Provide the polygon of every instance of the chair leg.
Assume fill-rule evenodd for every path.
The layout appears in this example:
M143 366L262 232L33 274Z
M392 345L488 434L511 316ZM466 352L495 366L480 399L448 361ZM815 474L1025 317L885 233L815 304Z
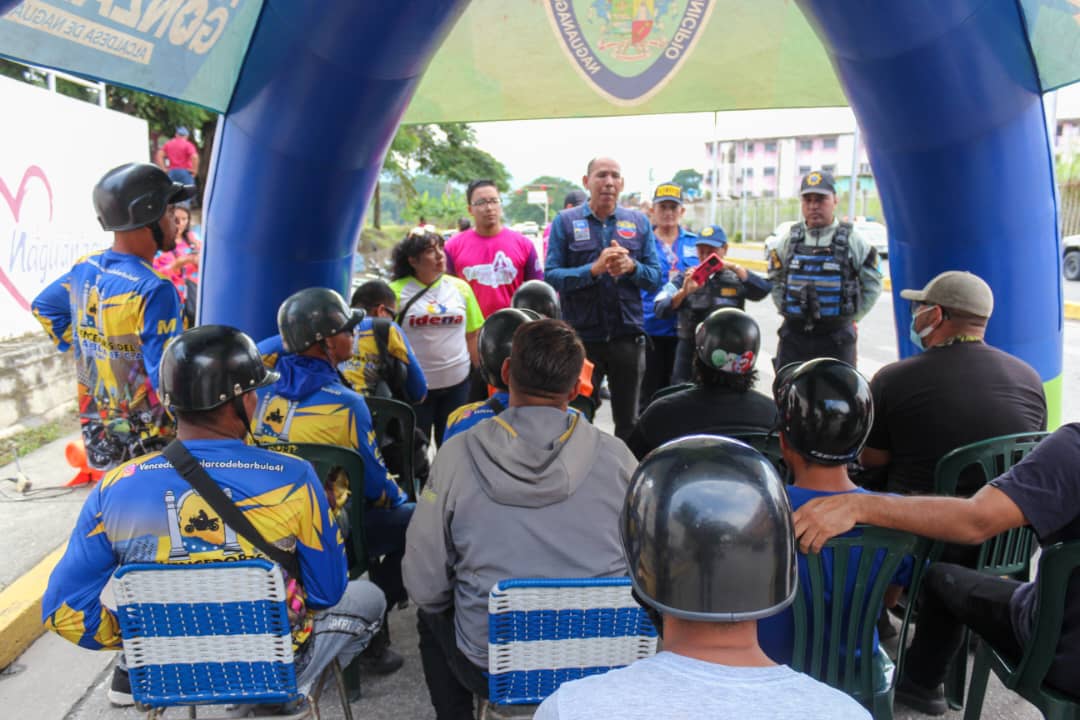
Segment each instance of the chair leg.
M980 717L990 671L990 649L988 644L981 641L976 652L966 706L964 710L964 720L976 720Z
M336 657L331 664L332 669L339 696L342 706L345 720L353 720L349 695L343 671Z
M966 681L968 650L971 637L970 631L965 628L962 635L962 641L958 650L951 660L948 667L946 677L944 682L946 699L949 707L954 710L959 710L963 708Z

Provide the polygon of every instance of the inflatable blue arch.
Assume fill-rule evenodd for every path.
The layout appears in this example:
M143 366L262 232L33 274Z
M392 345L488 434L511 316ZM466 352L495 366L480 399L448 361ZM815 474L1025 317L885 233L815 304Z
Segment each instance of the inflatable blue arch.
M1060 417L1063 320L1053 160L1041 98L1043 89L1022 6L1051 0L907 0L898 3L855 0L799 0L798 5L822 41L862 128L890 227L892 290L921 284L943 269L967 268L988 280L997 296L989 341L1031 362L1046 384L1053 418ZM237 325L257 337L273 333L274 309L289 293L312 284L347 289L358 232L387 148L427 64L466 7L466 0L331 1L267 0L258 15L218 137L207 203L206 224L213 234L204 259L201 321ZM895 302L895 316L903 356L913 351L907 340L908 304ZM0 0L0 13L16 5L15 0Z

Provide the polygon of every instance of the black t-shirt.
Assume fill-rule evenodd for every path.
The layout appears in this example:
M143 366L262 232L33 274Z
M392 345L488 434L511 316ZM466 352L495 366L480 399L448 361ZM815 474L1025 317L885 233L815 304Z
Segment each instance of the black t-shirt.
M774 401L769 397L753 390L742 393L726 388L699 385L661 398L650 404L640 417L627 443L629 447L638 459L666 442L683 436L703 433L726 435L735 433L770 432L777 426L778 415Z
M1043 546L1061 542L1080 540L1080 476L1077 471L1080 466L1080 424L1072 423L1063 426L1044 440L1020 463L991 483L1009 497L1021 510ZM1080 572L1074 572L1067 588L1063 624L1055 659L1046 677L1051 684L1074 695L1080 695ZM1032 632L1036 597L1034 583L1025 583L1014 593L1010 603L1010 610L1013 627L1022 645L1026 646Z
M1002 435L1045 430L1047 417L1046 401L1041 380L1033 368L1018 358L982 342L958 342L951 345L934 347L919 354L883 367L871 381L875 418L866 446L890 452L891 458L887 471L888 491L906 493L933 493L933 470L941 457L960 446ZM972 495L985 480L976 468L961 477L957 492L961 495Z

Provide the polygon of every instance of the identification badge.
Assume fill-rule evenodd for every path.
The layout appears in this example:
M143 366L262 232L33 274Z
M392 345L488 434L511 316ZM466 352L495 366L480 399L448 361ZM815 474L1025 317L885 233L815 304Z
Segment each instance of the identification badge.
M574 241L578 242L585 241L590 239L590 234L588 222L586 219L580 219L578 220L574 220L572 225L573 229Z

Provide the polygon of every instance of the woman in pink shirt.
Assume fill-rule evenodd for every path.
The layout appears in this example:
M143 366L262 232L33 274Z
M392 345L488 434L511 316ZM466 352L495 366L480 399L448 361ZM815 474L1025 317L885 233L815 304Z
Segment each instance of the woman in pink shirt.
M154 269L167 277L175 286L182 302L186 302L187 284L188 279L197 284L199 268L200 241L190 227L190 211L181 205L174 209L177 231L175 249L167 252L159 251L156 255L153 263Z

